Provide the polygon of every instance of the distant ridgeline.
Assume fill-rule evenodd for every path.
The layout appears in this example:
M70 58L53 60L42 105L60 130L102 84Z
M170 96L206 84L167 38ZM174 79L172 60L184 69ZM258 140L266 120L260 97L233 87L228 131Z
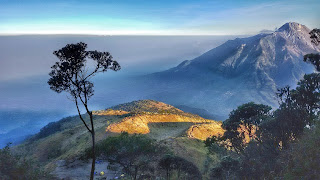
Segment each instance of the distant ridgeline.
M277 107L277 100L275 96L276 89L289 85L294 87L299 79L306 73L310 73L314 70L312 65L303 62L303 55L316 52L320 52L319 48L312 44L309 33L311 31L305 26L297 23L291 22L285 24L276 31L268 33L263 33L250 37L230 40L215 48L192 60L187 60L175 67L168 70L144 76L131 84L132 94L136 96L157 100L171 104L180 105L203 109L213 114L219 115L224 117L218 119L225 119L231 110L244 103L252 101Z

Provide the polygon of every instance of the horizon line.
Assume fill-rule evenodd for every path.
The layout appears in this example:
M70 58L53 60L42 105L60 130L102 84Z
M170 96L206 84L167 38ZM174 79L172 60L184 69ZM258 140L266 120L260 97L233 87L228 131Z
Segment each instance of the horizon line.
M71 36L241 36L256 35L254 34L214 34L97 34L75 33L11 33L0 33L0 36L44 36L51 35L55 36L59 35L64 36L64 35ZM258 32L257 34L259 34Z

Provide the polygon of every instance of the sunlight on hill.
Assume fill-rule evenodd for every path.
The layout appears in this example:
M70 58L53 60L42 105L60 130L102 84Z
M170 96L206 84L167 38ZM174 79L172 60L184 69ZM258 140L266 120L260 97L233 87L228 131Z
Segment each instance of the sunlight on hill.
M173 114L137 114L139 115L135 115L128 117L124 118L121 122L112 124L107 127L107 131L119 133L124 131L132 134L133 133L138 133L145 134L150 133L150 130L148 126L148 123L154 123L175 122L184 122L201 123L205 123L214 122L211 120L204 119L200 117L196 118L179 115Z
M205 119L197 115L186 113L170 105L164 103L151 100L141 100L112 107L112 109L102 110L94 112L95 115L113 116L114 115L128 115L119 122L114 122L107 126L106 131L116 133L127 132L131 134L137 133L138 134L150 134L150 129L149 125L151 122L154 131L159 131L163 130L167 131L174 122L177 129L181 125L182 132L181 135L185 135L190 138L204 140L209 137L214 136L222 135L224 131L221 126L222 124L221 122L217 122L213 120ZM153 125L158 123L162 125ZM188 125L186 123L192 123ZM172 134L167 132L166 134Z
M198 124L194 125L189 128L187 132L187 136L190 138L194 138L202 140L206 140L208 137L215 136L221 136L223 135L225 131L222 127L222 122L214 122L216 123L212 123Z
M106 116L110 116L121 115L127 114L130 112L120 110L116 110L108 109L109 110L105 110L93 111L93 115L98 115L102 116L102 115Z

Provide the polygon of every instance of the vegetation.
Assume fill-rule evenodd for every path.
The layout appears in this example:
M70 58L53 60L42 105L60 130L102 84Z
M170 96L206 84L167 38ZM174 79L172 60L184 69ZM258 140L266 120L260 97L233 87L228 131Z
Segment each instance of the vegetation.
M95 114L88 110L86 102L93 93L90 82L85 82L79 78L79 86L73 86L71 80L66 84L58 82L59 87L56 92L65 91L75 98L76 105L79 110L78 102L83 102L88 114L83 115L79 112L79 118L67 118L61 121L47 125L37 135L31 138L33 144L23 147L34 153L30 156L37 158L43 162L69 158L73 160L85 151L86 159L91 158L95 160L95 156L108 161L110 164L109 168L123 172L133 179L153 179L157 178L178 179L319 179L320 152L318 146L320 142L319 106L320 102L320 75L315 73L305 75L298 83L296 89L285 87L278 90L279 108L274 111L268 106L251 102L241 105L230 113L229 117L222 125L225 133L209 138L203 142L201 140L185 137L188 127L198 128L200 133L210 126L203 126L199 129L207 120L198 118L200 124L193 124L195 119L188 121L181 119L176 122L172 121L173 114L180 118L188 114L171 106L160 102L149 100L138 101L113 107L109 112L100 111ZM0 151L0 179L19 179L17 172L27 179L40 179L49 177L37 168L32 162L13 156L8 147ZM143 121L138 125L145 124L150 126L150 133L145 135L123 133L119 135L106 131L106 125L116 124L126 119ZM311 63L318 69L320 65L319 54L306 55L304 60ZM68 83L73 87L61 89L60 85L68 85ZM90 134L93 141L93 148L89 147ZM319 32L314 30L312 35L317 39ZM85 51L88 58L92 58L89 51ZM95 126L93 126L92 118L95 118ZM154 117L163 117L161 121ZM66 65L59 64L61 69ZM83 88L78 90L72 89L78 87ZM69 49L76 48L67 45ZM142 117L148 117L144 122ZM91 128L87 125L91 122Z
M89 110L88 105L88 100L94 95L93 84L90 80L95 75L100 72L105 72L109 69L116 71L120 70L120 66L113 58L109 52L87 51L86 52L87 44L82 42L75 44L68 44L63 48L53 53L60 61L56 62L52 67L52 71L48 74L52 77L47 81L51 89L57 93L66 92L70 95L70 99L74 101L78 110L78 114L84 125L91 134L92 138L92 147L93 155L92 166L90 175L90 179L92 180L94 176L95 162L95 131L94 127L92 111ZM81 114L79 106L79 101L83 105L86 111L90 118L90 128L86 123ZM87 58L91 59L97 64L93 68L92 72L88 72L89 68L87 65Z
M3 180L19 179L24 180L32 180L45 179L49 179L52 177L43 171L42 171L40 167L30 160L25 159L14 156L11 152L9 145L8 145L2 149L0 149L0 179Z
M148 176L149 177L153 176L155 169L153 162L157 162L159 158L163 154L167 152L167 151L164 147L160 146L153 140L144 135L135 134L130 136L128 133L121 133L120 135L106 138L97 145L96 150L96 154L102 159L106 159L111 165L115 165L121 167L122 172L128 174L131 178L135 180L140 178ZM86 157L91 156L92 152L90 148L86 153Z
M320 163L318 145L319 143L319 118L318 116L320 100L320 76L317 72L311 74L305 75L303 79L299 81L296 89L291 89L287 87L278 90L279 103L280 105L277 110L270 112L271 108L267 106L249 103L240 106L229 114L229 119L222 124L226 131L222 137L212 137L206 140L205 143L211 153L217 151L222 146L237 153L236 155L230 151L225 153L228 155L222 158L219 165L215 167L211 170L211 179L277 179L281 178L292 179L315 179L319 178L319 171L318 164ZM311 63L319 70L320 61L319 54L310 54L305 56L304 60ZM310 33L314 43L319 45L319 30L315 29Z
M164 114L168 113L177 114L182 113L182 111L170 105L160 102L153 100L138 100L140 101L135 101L128 103L123 104L112 107L111 108L115 110L119 110L131 112L136 113L144 113L146 112Z
M42 128L41 128L39 133L38 133L34 136L30 137L29 140L33 141L41 139L49 136L58 132L60 132L64 130L65 128L63 124L69 122L73 120L73 118L71 117L67 117L55 122L51 122Z
M226 131L223 136L221 140L227 140L225 145L239 153L243 152L246 146L247 142L254 138L259 125L262 122L268 117L270 109L272 107L260 104L256 104L252 102L248 103L240 106L235 110L231 112L229 118L224 122L222 126Z
M183 158L177 156L167 155L166 154L159 162L159 167L164 170L165 170L166 174L166 179L169 180L172 176L174 172L176 173L176 177L173 179L190 179L197 180L197 179L201 180L202 178L202 176L200 172L196 166L191 162Z
M286 179L319 179L320 169L319 165L320 161L320 151L319 147L320 141L320 125L318 121L314 128L315 129L307 129L302 137L296 142L289 147L286 152L282 154L281 161L283 161L286 167L284 175Z

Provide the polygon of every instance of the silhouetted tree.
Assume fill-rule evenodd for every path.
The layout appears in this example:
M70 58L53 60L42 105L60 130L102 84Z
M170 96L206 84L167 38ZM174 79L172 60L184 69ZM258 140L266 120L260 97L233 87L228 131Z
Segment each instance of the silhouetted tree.
M71 100L74 101L80 118L87 130L91 133L92 139L92 148L93 152L92 157L93 158L90 179L93 179L95 166L95 131L94 127L92 111L89 110L88 105L88 101L94 94L93 88L94 84L90 81L93 76L100 72L105 72L110 69L116 71L120 70L120 66L113 58L109 52L90 51L86 51L87 45L82 42L75 44L68 44L60 50L54 52L53 54L60 60L51 67L52 71L48 74L52 77L47 81L51 89L57 93L66 92L71 96ZM90 128L83 118L80 111L79 102L83 105L86 111L90 118ZM88 59L91 59L96 65L92 67L88 66L92 63L87 63Z
M319 45L320 41L320 29L314 29L308 34L312 35L309 37L313 40L311 42L315 44L315 45Z
M311 63L312 64L316 67L317 71L320 71L320 54L318 53L316 54L308 54L304 56L304 61L307 62ZM313 40L310 41L316 45L319 45L320 43L320 29L314 29L308 34L312 35L309 37Z

